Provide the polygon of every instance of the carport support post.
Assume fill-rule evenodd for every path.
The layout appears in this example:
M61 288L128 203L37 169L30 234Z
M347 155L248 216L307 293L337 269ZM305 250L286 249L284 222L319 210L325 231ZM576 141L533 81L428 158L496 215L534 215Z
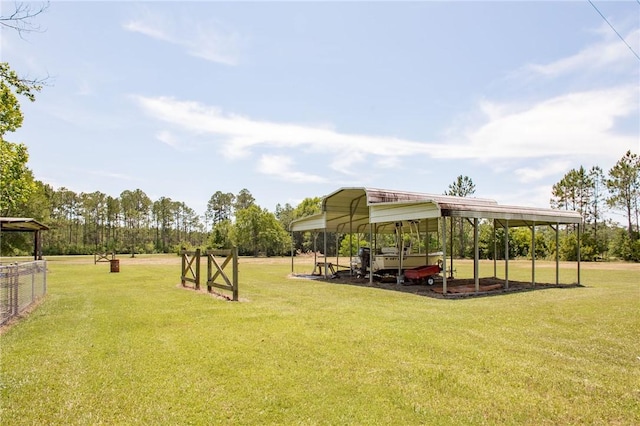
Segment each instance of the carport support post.
M336 271L338 270L339 260L339 238L340 234L336 232L335 234L336 244ZM350 245L350 249L351 251L351 247Z
M505 289L509 289L509 276L508 272L509 254L509 226L508 219L507 219L504 226L505 230Z
M317 242L318 232L314 232L312 233L313 237L313 243L314 261L313 268L313 270L315 274L315 269L317 266Z
M323 233L324 239L323 245L324 255L324 278L327 279L328 277L327 255L327 234L326 227Z
M446 221L445 217L441 217L441 223L442 241L443 263L443 275L442 273L443 279L443 294L447 294L447 263L446 240Z
M497 252L496 231L496 222L494 218L493 221L493 228L492 232L493 244L493 253L494 275L493 273L494 278L497 278L497 258L496 256Z
M531 244L531 248L532 268L532 286L535 287L535 226L536 228L535 223L534 221L533 224L531 228L531 239L532 239Z
M478 218L474 218L473 222L474 232L474 275L475 289L476 293L479 292L479 255L478 232Z
M578 223L577 243L577 284L581 286L581 277L580 273L581 269L581 253L580 249L581 243L581 238L582 222Z
M556 251L555 255L556 267L556 285L560 284L559 283L559 223L557 223L555 229L552 225L551 228L555 230L555 239Z
M373 258L375 250L374 243L373 224L369 223L369 284L372 285L373 283L373 269L372 265L373 263ZM364 271L366 274L366 267L364 267Z
M453 252L454 254L453 245L454 225L453 217L451 215L450 217L450 228L451 226L450 233L450 239L451 243L450 246L451 250L450 255L450 263L451 261L450 268L450 278L453 278Z

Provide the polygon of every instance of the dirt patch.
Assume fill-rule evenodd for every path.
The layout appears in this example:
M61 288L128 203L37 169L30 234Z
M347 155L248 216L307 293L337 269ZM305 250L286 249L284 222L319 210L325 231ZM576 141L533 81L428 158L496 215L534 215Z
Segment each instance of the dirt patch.
M327 279L320 276L304 276L297 275L289 278L301 278L312 279L337 284L351 285L403 292L417 295L443 299L455 299L460 298L492 296L516 292L542 290L552 288L566 288L583 287L577 284L562 284L536 283L516 281L509 280L508 289L504 280L494 277L480 278L477 292L474 279L447 279L447 293L444 293L442 279L438 278L432 287L425 284L403 283L397 283L395 279L386 281L374 281L370 283L368 278L361 278L336 275Z
M175 286L181 289L190 291L195 292L199 294L207 295L213 298L220 300L229 301L233 301L231 294L224 293L218 290L215 290L211 292L208 291L206 285L201 286L199 290L195 288L195 286L189 284L183 286L180 282ZM238 298L238 302L248 302L250 299L242 298Z

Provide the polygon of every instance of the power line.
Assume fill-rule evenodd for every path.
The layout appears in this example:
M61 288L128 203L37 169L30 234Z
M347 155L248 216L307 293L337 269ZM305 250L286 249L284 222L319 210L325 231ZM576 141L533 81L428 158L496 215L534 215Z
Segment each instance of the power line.
M588 0L591 5L618 36L629 49L635 55L638 60L640 60L640 57L626 41L620 34L607 19L599 10L594 4L591 0ZM640 0L636 0L639 4L640 4Z

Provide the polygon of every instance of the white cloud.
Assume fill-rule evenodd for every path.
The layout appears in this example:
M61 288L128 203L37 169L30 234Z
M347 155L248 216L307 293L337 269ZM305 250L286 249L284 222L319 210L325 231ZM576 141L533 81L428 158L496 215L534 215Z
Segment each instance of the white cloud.
M550 205L550 195L552 192L552 184L547 185L540 185L536 186L526 185L512 186L509 191L502 192L491 194L486 194L486 198L494 199L503 205L505 205L539 207Z
M626 45L618 38L612 39L591 45L574 55L564 58L558 60L548 64L530 64L524 69L535 74L551 77L592 69L606 69L610 72L623 66L624 63L635 63L636 58ZM624 40L636 40L635 45L640 38L640 29L636 29L628 34Z
M156 138L165 144L171 147L181 151L190 150L187 146L175 137L171 132L165 130L157 133Z
M85 170L84 172L92 175L106 177L112 179L116 179L128 181L132 181L137 180L132 177L133 176L123 174L110 172L101 170Z
M291 157L279 155L263 155L260 159L258 169L258 171L264 174L269 175L288 182L303 183L327 183L326 179L320 176L295 171L291 168L294 163Z
M123 28L129 31L139 33L155 39L177 45L185 49L188 54L213 62L228 65L237 65L239 58L239 53L243 40L238 33L224 29L220 23L211 20L199 22L171 17L147 10L141 18L129 21L123 24Z
M169 123L183 130L197 134L206 134L219 135L226 138L222 154L229 158L236 158L247 156L253 148L260 146L288 149L305 149L313 153L327 154L333 157L329 164L336 170L344 172L354 164L365 161L368 155L387 158L420 155L428 155L436 148L434 144L410 141L397 138L340 133L325 126L321 127L253 120L236 114L225 114L219 108L205 106L195 102L181 101L164 97L153 98L138 96L134 100L151 116L161 121Z
M484 105L484 110L489 111L487 122L467 132L463 137L464 142L448 145L434 153L434 157L457 159L463 158L488 160L566 156L606 156L618 157L621 153L638 144L637 135L625 135L616 133L614 126L616 120L638 112L639 87L622 87L613 89L571 93L553 98L516 110L510 110L507 104Z
M550 161L552 162L541 161L537 167L527 167L516 169L514 173L518 177L518 181L522 183L529 183L543 179L547 177L559 174L565 174L571 169L571 162L567 160L562 161Z
M221 109L194 102L177 100L172 98L135 96L135 100L147 114L180 130L200 135L216 135L223 139L223 155L228 158L247 157L255 147L292 150L299 149L329 157L328 164L335 170L345 174L357 173L353 166L370 161L377 162L377 166L400 164L403 158L414 157L449 159L472 159L486 161L537 158L583 158L614 159L638 144L637 135L616 134L614 125L617 119L627 117L638 110L638 98L640 94L638 87L624 87L607 90L599 90L567 94L529 105L514 107L508 104L485 102L479 108L488 113L484 122L462 134L456 142L420 142L391 137L341 133L326 126L320 127L255 120L241 115L225 113ZM532 179L535 175L524 168L520 173L520 180Z

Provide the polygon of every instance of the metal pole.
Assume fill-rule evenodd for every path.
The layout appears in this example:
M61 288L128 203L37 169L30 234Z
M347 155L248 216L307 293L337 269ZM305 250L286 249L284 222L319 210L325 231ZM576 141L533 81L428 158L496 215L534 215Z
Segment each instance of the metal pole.
M576 284L581 285L581 252L580 248L581 244L581 232L582 224L580 223L578 224L577 245L577 279L578 283Z
M556 265L556 285L560 284L559 283L559 223L556 224L555 233L555 237L556 251L555 255Z
M373 226L370 222L369 225L369 282L371 286L373 283L373 267L372 267L374 252L375 251L374 244ZM366 266L365 269L365 274L366 272Z
M493 228L492 232L493 236L493 253L494 275L493 273L494 278L497 278L497 252L496 231L496 222L494 218L493 221Z
M509 253L509 229L508 218L505 222L505 289L509 289L509 277L508 273Z
M533 222L533 226L531 228L532 231L531 236L532 238L531 245L532 269L532 286L535 287L535 222Z
M323 234L324 236L323 248L324 254L324 275L325 279L328 278L327 256L327 232L325 227Z
M352 253L353 245L353 228L352 224L353 214L350 216L349 229L349 266L350 274L348 275L352 276L353 274L353 270L351 267L351 260L353 256L353 251ZM359 237L358 239L358 245L359 243Z
M478 232L478 218L474 218L473 224L474 230L474 275L475 289L476 293L479 292L479 255Z
M341 234L335 233L336 239L336 271L338 270L339 260L339 235ZM351 247L350 245L350 249L351 251Z
M446 240L446 221L445 217L440 217L441 223L442 241L443 261L443 294L447 294L447 263Z
M396 235L398 250L399 261L398 272L396 279L397 284L400 284L402 280L402 273L404 257L404 240L402 230L402 222L399 228L396 222Z
M450 257L450 278L453 278L453 240L454 230L453 221L454 223L453 217L449 217L450 223L450 246L451 250Z

